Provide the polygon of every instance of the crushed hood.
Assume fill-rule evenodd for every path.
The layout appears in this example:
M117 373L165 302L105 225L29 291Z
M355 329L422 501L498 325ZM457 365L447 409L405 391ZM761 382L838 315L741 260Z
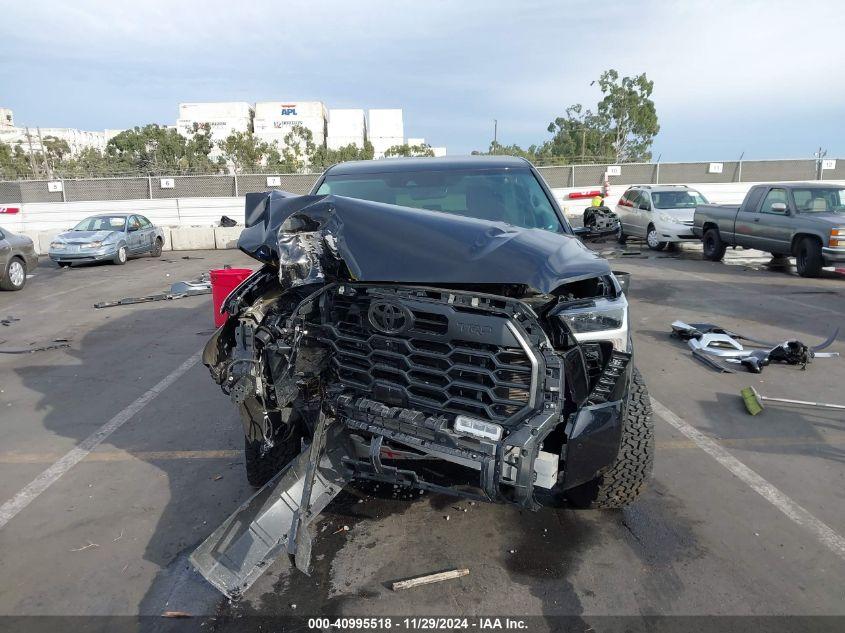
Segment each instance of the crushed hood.
M284 258L279 263L279 243L297 234L308 233L321 235L327 247L319 249L320 260L330 256L344 263L352 281L389 282L429 285L458 284L521 284L547 294L563 283L611 273L608 263L590 251L575 236L538 229L524 229L504 223L463 217L457 215L331 195L319 196L301 196L276 191L246 195L245 227L238 242L238 248L261 262L287 264Z

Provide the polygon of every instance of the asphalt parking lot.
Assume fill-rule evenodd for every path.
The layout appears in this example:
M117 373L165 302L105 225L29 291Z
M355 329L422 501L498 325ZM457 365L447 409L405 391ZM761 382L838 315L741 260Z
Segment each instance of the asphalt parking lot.
M537 512L361 486L339 496L320 519L311 578L291 570L286 561L275 562L237 604L229 604L190 571L186 556L252 492L243 475L241 427L234 407L211 380L196 356L212 328L210 296L95 310L94 302L153 293L222 265L249 266L255 263L236 251L166 253L161 259L139 258L122 267L101 265L59 270L43 260L23 292L0 294L0 316L21 319L0 328L0 348L67 340L69 347L22 355L0 355L0 555L4 579L0 584L0 615L156 615L181 610L223 630L247 615L565 615L583 618L600 615L845 615L845 418L838 412L768 406L762 416L748 416L738 393L751 384L767 395L843 403L845 359L818 359L806 369L768 366L761 375L719 374L693 360L684 344L669 337L670 321L713 322L762 339L820 341L845 320L845 276L828 271L821 279L800 279L792 269L770 270L759 253L730 253L726 264L702 261L695 246L676 254L623 253L613 244L595 246L614 258L614 268L632 273L630 296L637 361L656 403L657 458L652 486L633 506L621 511L546 510ZM389 581L453 567L469 567L469 577L394 594ZM830 349L845 354L845 332ZM96 440L104 425L113 432Z

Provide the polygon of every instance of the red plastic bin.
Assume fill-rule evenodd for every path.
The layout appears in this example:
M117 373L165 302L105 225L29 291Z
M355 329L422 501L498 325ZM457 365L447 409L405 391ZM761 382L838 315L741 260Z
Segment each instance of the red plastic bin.
M225 323L228 317L226 313L221 313L221 307L223 303L228 296L241 282L252 274L254 270L242 268L225 268L225 269L210 270L210 278L211 284L215 327L219 327Z

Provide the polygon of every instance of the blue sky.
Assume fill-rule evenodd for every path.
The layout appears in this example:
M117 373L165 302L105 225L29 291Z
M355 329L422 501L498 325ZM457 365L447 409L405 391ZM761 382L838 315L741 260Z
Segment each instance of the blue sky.
M841 2L724 0L706 2L630 1L380 1L201 1L125 3L84 0L54 2L0 0L0 106L14 108L17 123L44 127L121 128L148 122L175 123L179 101L323 100L329 107L403 107L406 136L422 137L457 154L488 147L494 118L499 120L499 141L527 145L547 139L547 123L573 103L595 104L600 93L590 82L611 66L624 74L647 73L655 82L654 98L662 127L653 149L664 161L733 159L744 151L746 158L809 157L820 144L833 156L845 157L845 60L840 43L845 32L845 13Z

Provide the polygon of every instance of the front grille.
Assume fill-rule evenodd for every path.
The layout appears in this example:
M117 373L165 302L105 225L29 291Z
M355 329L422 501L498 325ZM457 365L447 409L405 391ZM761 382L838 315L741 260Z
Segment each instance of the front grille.
M322 329L325 340L333 349L332 366L338 380L347 390L393 406L399 406L436 414L465 414L499 423L505 422L528 406L531 394L532 364L527 352L520 347L499 346L492 341L455 338L450 335L450 320L460 319L462 314L459 308L443 303L422 304L418 301L402 302L414 316L414 327L403 334L384 334L374 329L367 318L372 295L360 293L355 296L335 294L325 297Z

